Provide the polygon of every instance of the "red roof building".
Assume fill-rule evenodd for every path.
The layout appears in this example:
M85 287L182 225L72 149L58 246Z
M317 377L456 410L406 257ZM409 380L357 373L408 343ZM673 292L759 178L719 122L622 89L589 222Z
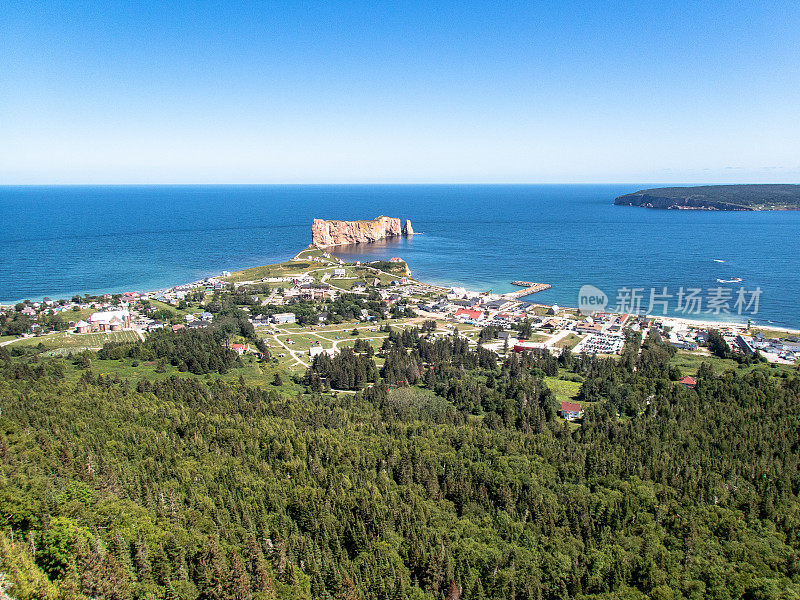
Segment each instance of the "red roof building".
M677 382L683 385L689 389L694 389L697 383L697 382L692 376L686 376L681 379Z
M529 351L540 348L544 347L542 343L532 342L521 339L513 346L514 352L522 352Z
M475 320L479 319L484 315L481 311L465 309L466 308L461 308L456 311L455 316L458 317L462 316L471 319Z
M561 414L564 419L569 420L579 419L582 415L582 411L581 407L579 403L567 402L561 402Z

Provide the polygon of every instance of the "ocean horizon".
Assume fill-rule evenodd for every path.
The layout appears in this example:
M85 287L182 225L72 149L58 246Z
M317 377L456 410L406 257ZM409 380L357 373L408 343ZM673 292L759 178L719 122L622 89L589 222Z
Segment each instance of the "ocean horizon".
M370 219L382 214L411 220L418 236L331 249L333 253L349 260L372 260L397 256L407 261L415 277L431 283L499 292L513 291L512 279L552 284L552 288L525 299L536 302L576 307L580 288L588 284L606 293L612 306L624 289L641 290L645 309L652 291L669 295L669 303L675 306L680 290L730 288L729 312L682 314L668 307L667 314L699 319L745 321L799 328L800 256L791 246L800 225L799 212L662 211L612 205L614 197L658 184L504 184L198 185L0 186L0 250L5 259L0 266L0 301L6 304L26 299L161 289L216 274L286 260L311 242L311 219ZM738 289L759 293L758 312L737 314L735 302Z

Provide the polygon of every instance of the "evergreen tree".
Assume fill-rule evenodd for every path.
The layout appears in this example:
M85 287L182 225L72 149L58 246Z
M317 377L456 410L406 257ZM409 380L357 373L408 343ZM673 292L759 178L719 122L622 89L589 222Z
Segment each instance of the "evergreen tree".
M250 600L252 596L251 593L251 585L250 578L243 562L237 550L235 549L231 551L230 569L227 578L225 588L225 598L232 600Z

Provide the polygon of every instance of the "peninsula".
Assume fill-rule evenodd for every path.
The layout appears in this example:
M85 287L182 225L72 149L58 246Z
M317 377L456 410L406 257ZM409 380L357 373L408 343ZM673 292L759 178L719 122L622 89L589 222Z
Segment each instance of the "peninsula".
M614 205L631 206L660 209L706 210L744 211L763 210L800 210L800 185L790 184L745 184L741 185L722 185L679 187L670 187L647 189L616 197Z
M401 228L401 219L382 216L369 220L349 221L314 219L312 226L312 244L318 247L325 247L372 242L382 239L404 235L414 235L410 220L406 220L405 229Z

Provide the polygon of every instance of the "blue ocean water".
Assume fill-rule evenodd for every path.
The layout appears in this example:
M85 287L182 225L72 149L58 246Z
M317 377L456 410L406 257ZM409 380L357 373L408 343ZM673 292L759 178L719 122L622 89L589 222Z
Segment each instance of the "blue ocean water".
M550 283L554 287L529 299L575 307L579 288L588 283L603 290L614 305L620 288L642 288L643 308L647 308L651 287L672 294L669 310L673 315L678 289L721 287L716 279L743 278L741 283L723 285L731 290L730 315L703 314L686 316L744 321L749 314L739 317L734 304L739 287L762 290L755 320L800 328L800 250L797 245L800 212L741 212L659 211L612 205L615 196L653 185L434 185L112 186L0 187L0 301L70 296L76 293L157 289L219 273L284 260L309 243L312 218L363 219L383 214L411 219L419 237L338 248L340 256L368 260L399 255L408 262L415 276L427 281L505 292L515 289L509 282L518 279Z

